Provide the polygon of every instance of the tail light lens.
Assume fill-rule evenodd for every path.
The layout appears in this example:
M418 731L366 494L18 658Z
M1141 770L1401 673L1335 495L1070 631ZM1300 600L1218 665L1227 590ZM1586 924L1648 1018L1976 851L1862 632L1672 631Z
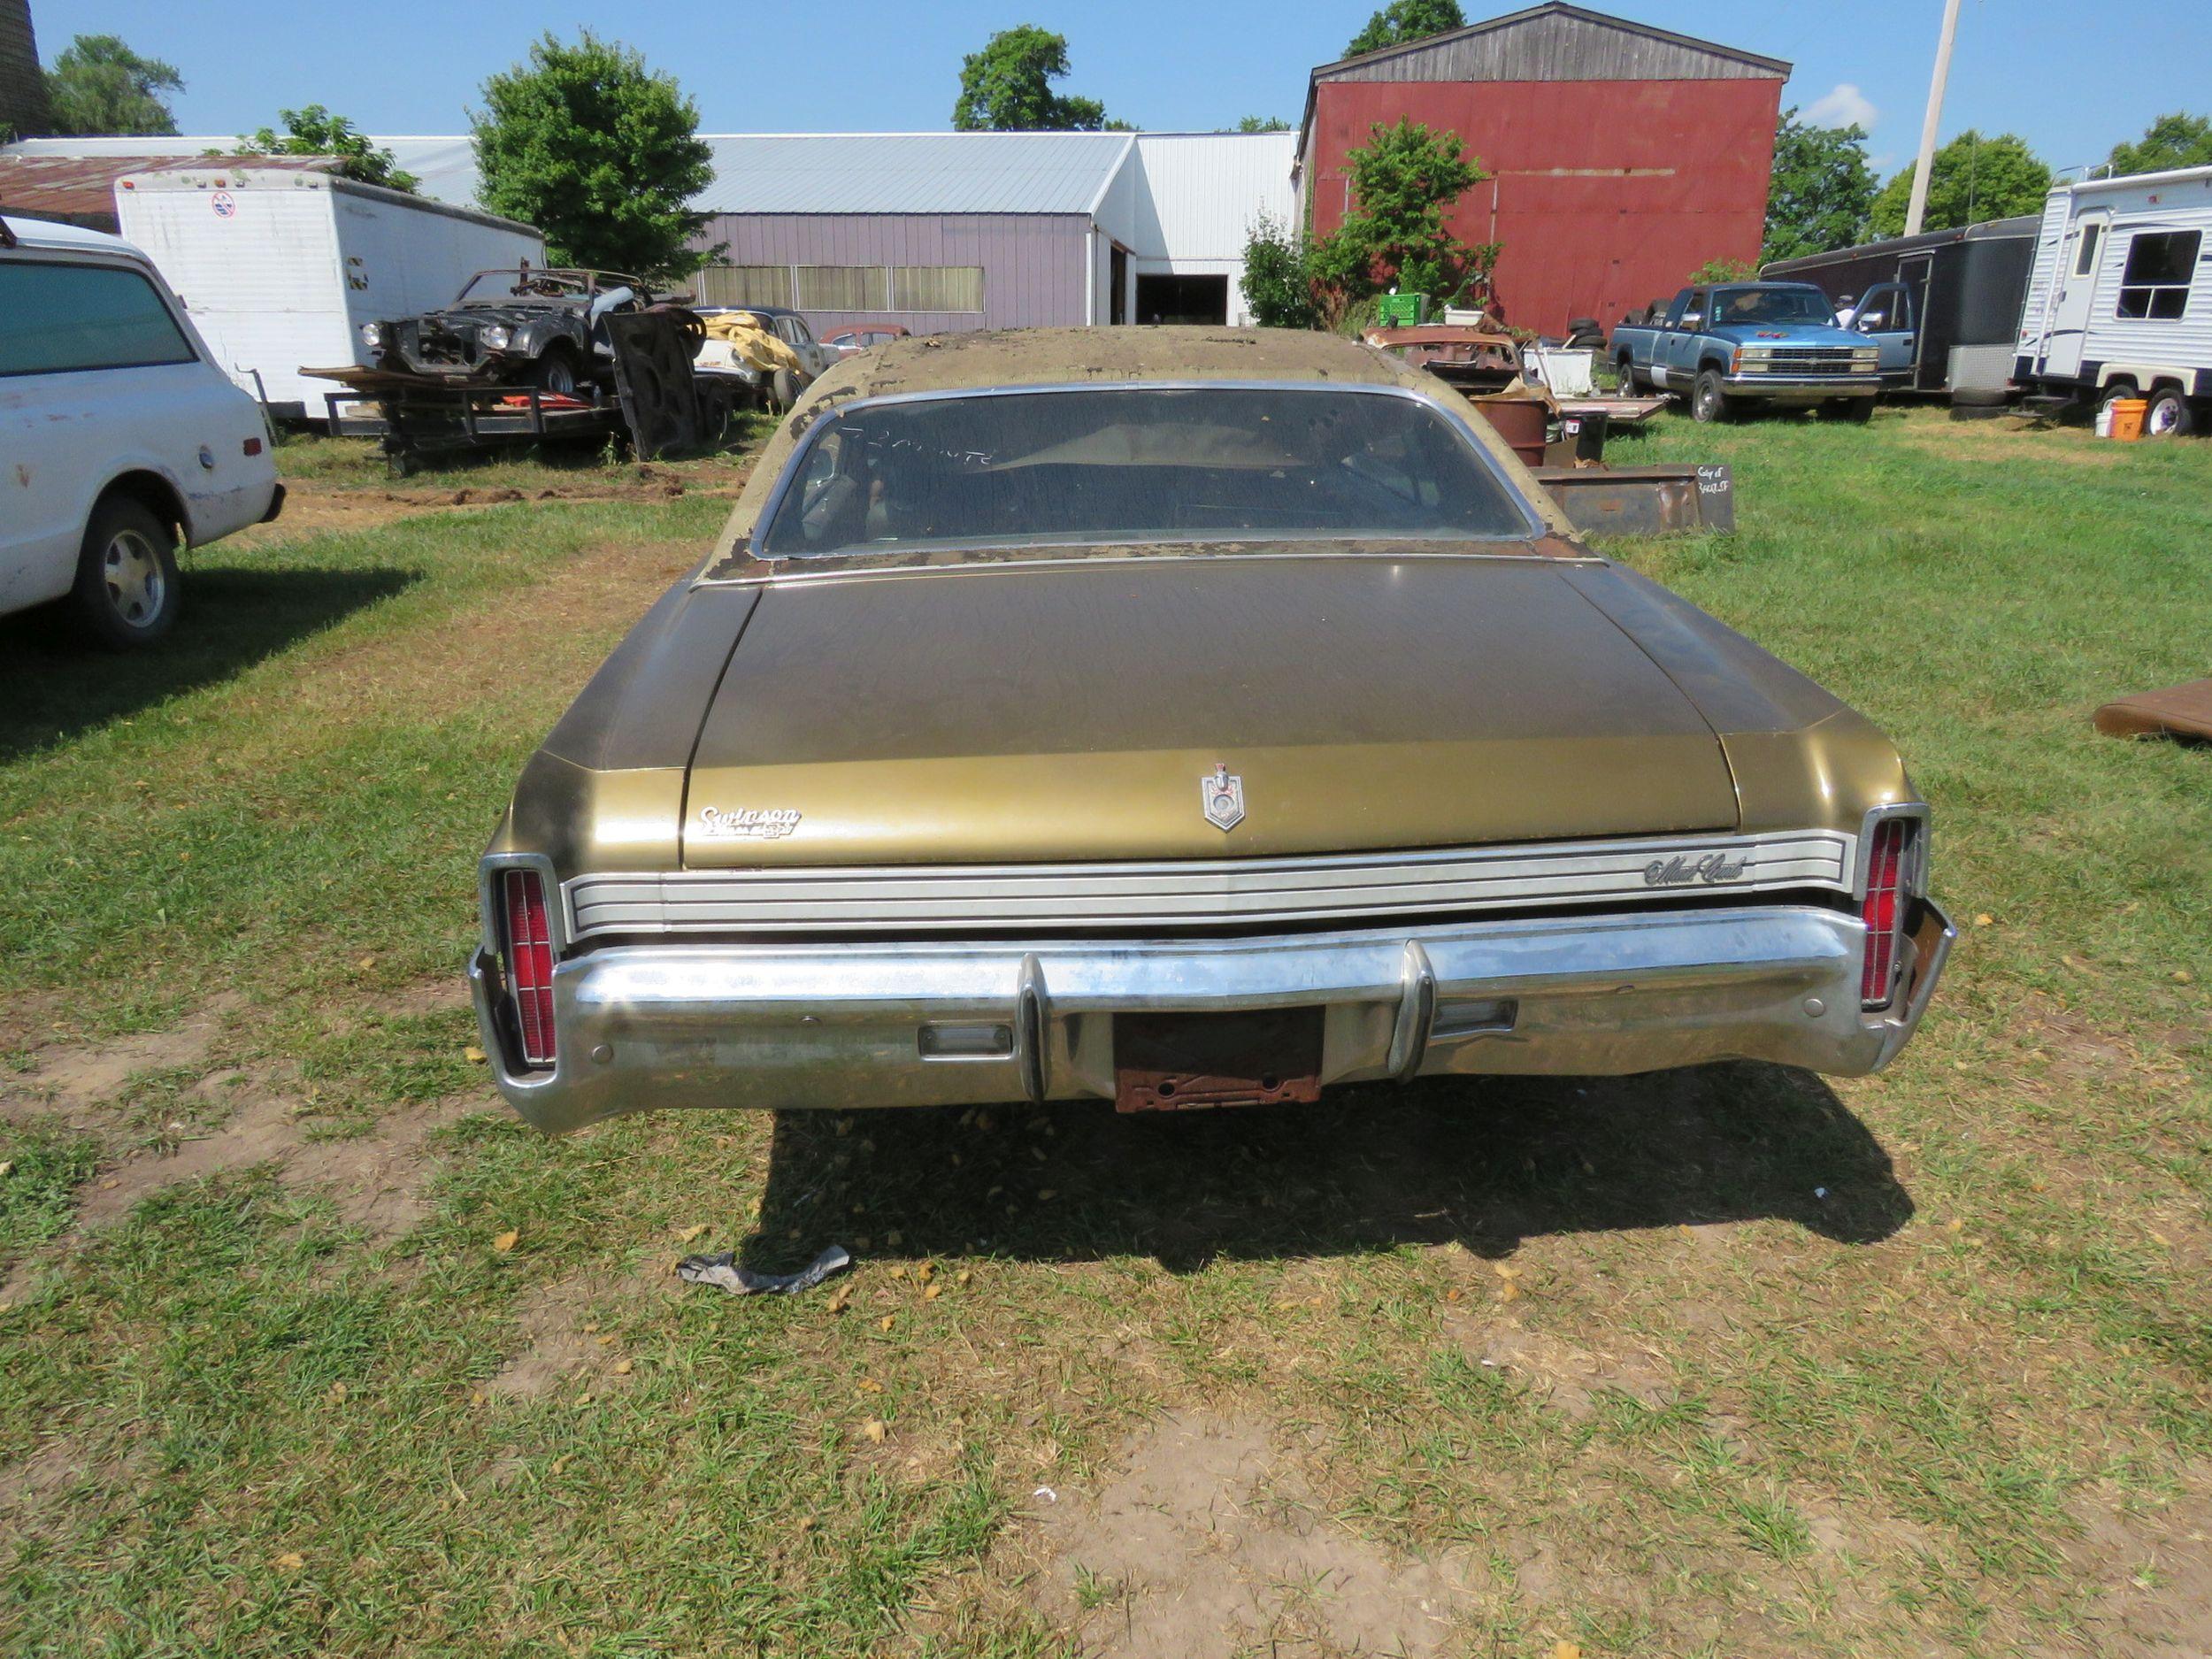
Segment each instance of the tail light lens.
M544 884L538 871L511 868L502 874L507 972L526 1062L534 1066L552 1066L556 1058L553 986L553 955Z
M1861 909L1866 940L1863 979L1863 1006L1869 1010L1886 1008L1893 999L1906 905L1905 879L1911 838L1916 825L1910 818L1882 818L1874 827L1869 856L1866 888Z

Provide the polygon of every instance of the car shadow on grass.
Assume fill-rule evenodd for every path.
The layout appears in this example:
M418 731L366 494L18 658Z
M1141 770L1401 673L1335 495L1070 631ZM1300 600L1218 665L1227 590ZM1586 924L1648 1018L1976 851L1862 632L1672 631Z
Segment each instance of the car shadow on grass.
M1151 1255L1172 1271L1195 1271L1213 1260L1359 1253L1403 1243L1460 1242L1483 1256L1505 1256L1531 1236L1777 1217L1842 1243L1873 1243L1898 1231L1915 1210L1882 1145L1820 1078L1801 1070L1733 1062L1627 1079L1426 1079L1408 1087L1361 1086L1332 1092L1317 1106L1124 1118L1107 1102L1064 1102L1043 1108L779 1114L759 1226L742 1253L749 1265L784 1270L833 1240L879 1257L997 1256L1048 1261Z
M229 566L188 568L183 578L184 605L173 633L154 647L134 653L108 653L81 640L65 610L54 605L0 618L0 762L50 746L173 697L226 680L358 610L399 593L419 579L419 572L395 568L322 571Z

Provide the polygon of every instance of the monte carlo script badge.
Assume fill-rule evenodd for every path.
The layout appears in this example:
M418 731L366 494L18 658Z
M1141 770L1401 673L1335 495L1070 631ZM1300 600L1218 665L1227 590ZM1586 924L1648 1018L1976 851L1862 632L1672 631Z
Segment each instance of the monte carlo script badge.
M1217 764L1214 772L1202 780L1202 796L1205 818L1225 832L1233 827L1245 815L1244 794L1240 777L1229 773L1225 764Z
M711 838L779 839L791 834L803 816L797 810L741 808L725 811L710 806L700 809L702 835Z

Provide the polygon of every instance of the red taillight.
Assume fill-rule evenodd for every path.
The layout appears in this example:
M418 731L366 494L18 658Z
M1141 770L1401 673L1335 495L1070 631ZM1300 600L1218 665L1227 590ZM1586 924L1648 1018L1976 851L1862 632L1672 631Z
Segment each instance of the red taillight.
M1869 856L1866 888L1861 910L1866 938L1863 982L1863 1006L1870 1010L1887 1007L1893 999L1905 903L1904 882L1907 854L1914 825L1909 818L1886 818L1875 825Z
M503 874L507 972L518 1025L524 1059L533 1065L550 1066L556 1058L553 986L553 956L544 888L541 875L534 870L511 869Z
M242 446L243 455L250 457L260 455L264 446L262 438L257 437L248 437L243 440Z

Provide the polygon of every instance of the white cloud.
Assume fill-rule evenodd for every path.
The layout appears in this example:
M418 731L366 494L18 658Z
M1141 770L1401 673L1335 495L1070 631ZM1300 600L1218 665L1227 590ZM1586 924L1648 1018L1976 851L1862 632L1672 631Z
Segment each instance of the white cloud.
M1879 116L1878 107L1854 83L1841 83L1807 107L1802 119L1810 125L1837 127L1855 125L1870 131Z

